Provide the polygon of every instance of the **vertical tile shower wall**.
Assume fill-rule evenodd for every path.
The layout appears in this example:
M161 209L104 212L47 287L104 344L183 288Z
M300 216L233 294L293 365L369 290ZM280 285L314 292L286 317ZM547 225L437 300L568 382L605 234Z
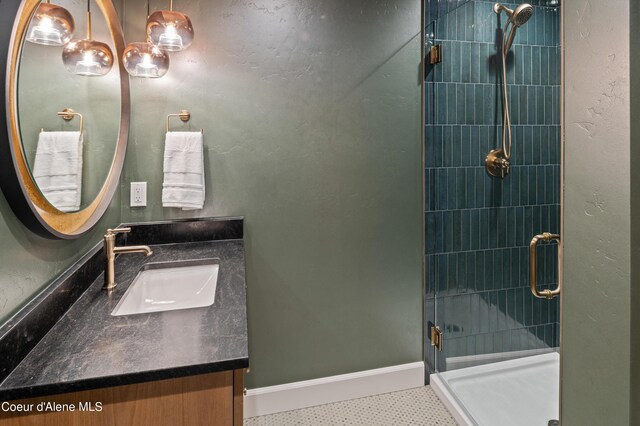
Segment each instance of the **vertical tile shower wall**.
M519 31L507 60L507 76L513 134L512 167L506 179L491 178L486 171L483 161L490 150L501 146L502 107L499 42L506 16L493 13L493 2L472 0L460 1L425 0L426 39L432 34L442 47L442 62L427 69L425 89L425 226L426 310L435 309L435 321L444 332L444 348L437 358L438 372L491 359L480 355L557 347L559 343L559 302L534 299L528 287L528 246L532 237L544 231L559 232L560 150L560 80L559 11L542 1L532 2L535 10L532 17ZM540 289L557 286L557 246L545 245L538 249L538 280ZM433 352L426 351L427 364L434 366Z

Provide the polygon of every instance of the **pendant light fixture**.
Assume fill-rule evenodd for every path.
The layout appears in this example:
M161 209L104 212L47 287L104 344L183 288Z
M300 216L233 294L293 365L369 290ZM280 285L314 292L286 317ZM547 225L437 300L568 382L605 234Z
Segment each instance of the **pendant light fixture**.
M45 3L41 3L38 7L32 19L31 27L26 40L33 43L37 44L53 46L62 46L71 40L75 26L73 17L69 11L58 5L50 4L50 0Z
M64 66L70 72L78 75L87 76L102 76L106 74L111 70L114 60L113 54L110 48L107 44L92 39L90 0L87 0L87 38L82 40L74 39L64 46L62 55Z
M180 51L186 49L192 43L194 36L194 32L192 24L188 16L178 12L173 11L173 0L170 0L170 10L156 11L148 17L147 24L147 34L151 42L159 48L168 51Z
M168 54L160 49L149 41L148 35L146 42L139 42L129 43L123 53L123 63L127 71L132 77L151 78L158 78L164 76L167 72L169 68L170 62ZM149 16L149 1L147 0L147 20Z

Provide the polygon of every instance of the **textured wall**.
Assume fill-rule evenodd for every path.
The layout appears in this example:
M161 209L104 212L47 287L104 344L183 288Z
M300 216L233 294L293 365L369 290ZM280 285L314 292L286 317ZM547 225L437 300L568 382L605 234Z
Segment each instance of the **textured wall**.
M483 165L488 151L501 146L502 96L498 17L492 10L493 2L475 0L450 4L433 1L427 3L427 33L433 33L443 49L443 61L429 71L426 87L427 104L425 154L425 218L426 228L427 312L433 322L433 297L437 295L438 313L435 321L445 332L444 350L438 354L438 371L453 369L452 358L495 353L559 347L559 299L550 301L533 298L529 288L529 242L534 235L544 232L559 232L560 214L560 86L559 9L543 6L546 2L535 1L533 17L519 30L507 60L507 77L513 137L511 173L504 179L491 178ZM542 245L538 250L539 288L555 288L557 284L557 249L555 245ZM430 364L433 353L426 354Z
M636 282L631 288L631 371L630 424L640 424L640 292L640 288L637 284L637 278L640 273L640 220L632 220L631 227L631 273ZM630 80L631 100L630 111L631 117L640 117L640 2L632 1L629 4L631 14L630 25ZM640 164L640 146L636 143L630 146L631 160L631 189L631 211L635 212L640 211L640 168L634 165ZM640 137L640 120L631 120L631 140L638 141Z
M630 272L630 155L629 1L564 0L565 44L565 120L564 281L562 330L562 379L561 402L563 425L628 425L629 421Z
M121 223L120 200L120 192L118 191L104 217L89 234L79 239L71 241L56 241L44 239L35 235L22 225L9 206L4 196L0 195L0 258L0 324L4 323L7 319L33 297L59 274L65 270L91 247L99 242L106 229Z
M412 0L388 2L348 1L210 1L176 2L176 7L191 16L197 35L191 49L172 55L171 69L164 79L133 81L133 125L122 192L126 201L130 181L148 181L148 208L122 208L125 221L168 219L179 217L245 215L251 373L247 375L248 387L272 385L421 360L421 208L420 85L420 1ZM186 212L161 207L163 139L165 114L185 108L192 112L191 130L205 129L207 194L204 211ZM144 1L126 3L127 40L143 38Z

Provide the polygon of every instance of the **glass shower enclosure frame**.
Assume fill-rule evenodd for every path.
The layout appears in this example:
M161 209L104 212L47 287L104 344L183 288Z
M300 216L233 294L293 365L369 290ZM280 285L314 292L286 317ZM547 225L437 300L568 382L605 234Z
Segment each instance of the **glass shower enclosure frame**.
M558 377L560 337L560 298L535 298L530 289L531 239L544 233L560 234L561 222L561 9L557 0L532 1L534 12L530 20L519 29L512 48L507 57L507 82L513 133L513 153L509 174L503 178L490 176L485 167L485 158L490 151L501 146L503 109L500 47L507 15L494 13L493 2L478 0L424 0L423 31L424 200L425 262L424 332L425 364L428 373L452 395L472 423L485 424L478 418L477 402L465 401L469 377L479 377L480 384L503 383L508 375L500 367L529 369L541 362L537 375L546 374L553 382L554 408L548 408L547 420L557 419ZM558 272L561 246L546 240L535 246L537 289L541 292L557 288L561 278Z

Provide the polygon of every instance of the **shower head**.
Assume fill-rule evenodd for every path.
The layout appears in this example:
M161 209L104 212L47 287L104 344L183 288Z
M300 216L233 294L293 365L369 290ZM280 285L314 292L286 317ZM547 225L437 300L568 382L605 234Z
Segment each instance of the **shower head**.
M516 30L527 22L531 17L533 13L533 7L527 3L520 4L514 9L509 8L500 3L495 3L493 8L495 13L500 14L503 10L507 14L508 20L504 30L505 33L510 22L512 27L503 46L503 50L505 54L508 52L514 40L516 34Z
M533 13L533 8L530 4L524 3L516 7L512 14L510 16L511 20L516 27L519 27L525 24L531 17Z
M507 7L500 3L494 3L494 12L498 14L503 11L508 15L510 21L515 27L519 27L526 23L529 20L533 13L533 8L529 3L525 3L518 5L515 9L511 9Z

